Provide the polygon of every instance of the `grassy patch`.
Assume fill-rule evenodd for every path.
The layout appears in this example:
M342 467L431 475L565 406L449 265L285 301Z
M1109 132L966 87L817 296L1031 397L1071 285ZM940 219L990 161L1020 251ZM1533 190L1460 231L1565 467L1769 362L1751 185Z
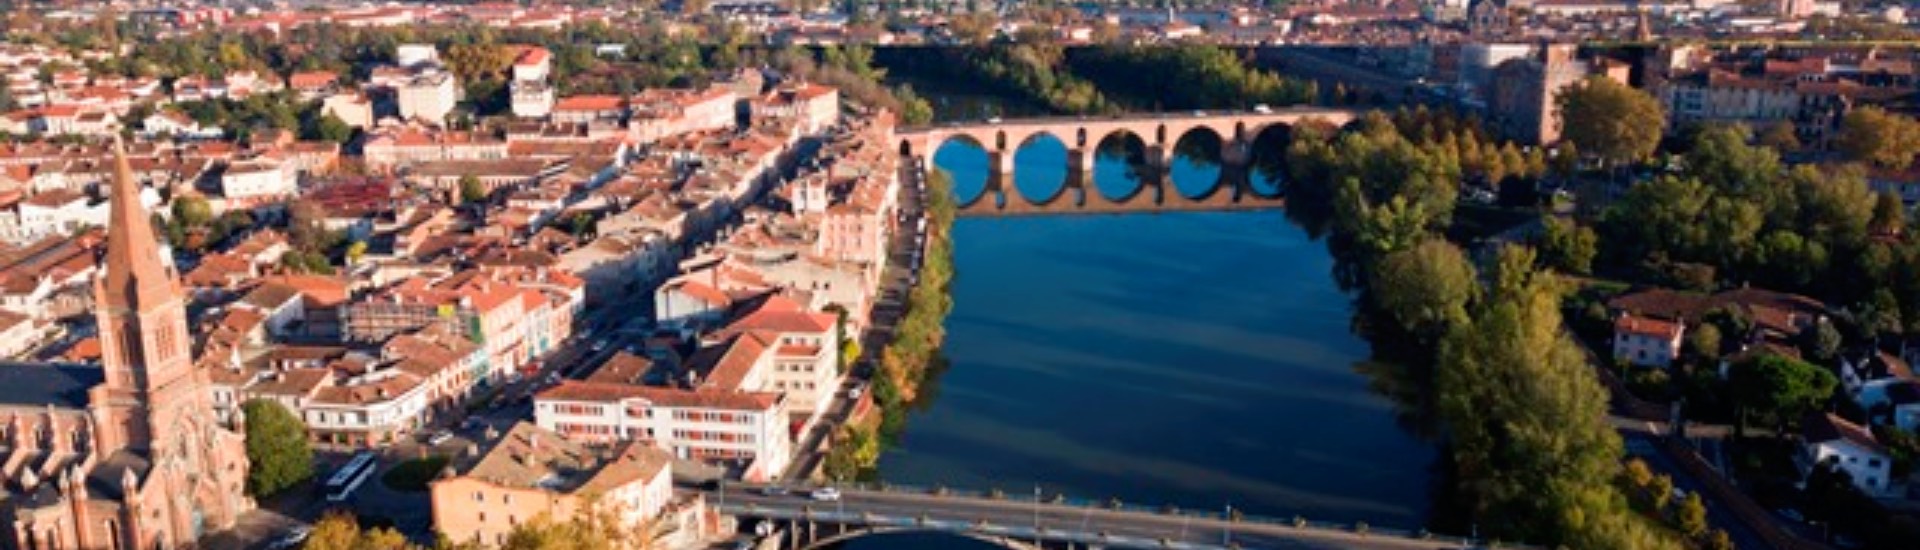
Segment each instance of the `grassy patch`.
M433 455L424 458L414 459L398 464L382 476L382 483L393 490L408 492L425 492L429 483L448 465L449 458L441 455Z

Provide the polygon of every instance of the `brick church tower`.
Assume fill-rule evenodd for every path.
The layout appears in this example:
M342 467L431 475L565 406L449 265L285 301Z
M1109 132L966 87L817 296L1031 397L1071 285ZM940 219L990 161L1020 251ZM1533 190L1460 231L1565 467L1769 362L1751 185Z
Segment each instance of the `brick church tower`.
M193 362L184 299L175 272L165 261L122 147L116 142L104 274L94 279L94 299L103 357L101 366L15 363L0 370L0 478L6 493L0 500L0 547L24 550L147 550L186 547L202 536L229 527L254 504L243 492L248 467L243 436L216 423L207 374Z

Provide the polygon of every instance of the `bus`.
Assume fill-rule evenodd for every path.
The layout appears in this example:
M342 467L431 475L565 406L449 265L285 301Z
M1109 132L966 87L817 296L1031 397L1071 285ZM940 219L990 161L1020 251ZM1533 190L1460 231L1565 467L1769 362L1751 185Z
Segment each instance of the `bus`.
M376 462L376 457L371 451L364 451L357 454L345 465L338 470L329 478L324 486L326 493L326 498L329 502L338 503L347 500L351 495L375 470Z

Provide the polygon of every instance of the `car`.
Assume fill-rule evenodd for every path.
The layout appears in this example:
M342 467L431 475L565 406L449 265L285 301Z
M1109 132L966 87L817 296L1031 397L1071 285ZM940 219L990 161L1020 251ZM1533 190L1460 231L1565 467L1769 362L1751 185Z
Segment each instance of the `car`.
M824 487L816 489L810 493L810 498L817 501L830 502L839 501L841 498L841 494L836 488L830 487Z
M280 536L267 547L274 550L286 550L298 547L308 539L311 533L311 528L306 526L296 526Z
M1261 103L1263 104L1256 104L1252 110L1257 113L1262 114L1269 114L1273 111L1267 104Z
M1193 116L1200 117L1208 116L1207 115L1206 111L1200 110L1193 111Z
M598 352L602 351L606 348L607 344L604 340L599 341L595 341L592 345L590 349L594 352Z
M857 383L848 390L848 396L853 399L859 399L865 391L865 383Z
M441 445L451 440L454 436L451 432L445 431L438 431L440 432L433 433L427 440L428 445L435 446Z
M1689 494L1685 489L1677 487L1672 488L1672 498L1677 501L1686 499Z
M784 486L778 485L768 485L760 488L759 493L765 496L784 496L789 494L789 489Z
M989 124L1000 124L1003 120L999 117L990 117L985 120Z

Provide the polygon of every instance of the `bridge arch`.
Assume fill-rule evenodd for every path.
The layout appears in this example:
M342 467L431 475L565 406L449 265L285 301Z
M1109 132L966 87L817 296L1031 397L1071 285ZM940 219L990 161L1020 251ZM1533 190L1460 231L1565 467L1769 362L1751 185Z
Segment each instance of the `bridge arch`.
M1227 149L1233 146L1230 137L1212 125L1197 124L1182 129L1167 146L1166 158L1162 160L1168 171L1167 182L1172 187L1171 191L1189 200L1202 200L1212 196L1223 187L1225 171Z
M1011 179L1010 185L1002 186L1007 193L1006 201L1023 200L1030 204L1039 205L1050 204L1065 194L1069 186L1068 179L1074 152L1068 142L1051 131L1040 130L1021 135L1010 150L1003 153L1010 155L1014 169L1002 177Z
M1098 168L1101 157L1108 159L1108 166L1118 165L1118 170L1111 168L1094 170L1089 182L1088 199L1099 198L1117 202L1128 201L1150 186L1157 170L1151 157L1154 153L1145 136L1125 128L1114 128L1101 135L1099 139L1091 144L1094 164Z

